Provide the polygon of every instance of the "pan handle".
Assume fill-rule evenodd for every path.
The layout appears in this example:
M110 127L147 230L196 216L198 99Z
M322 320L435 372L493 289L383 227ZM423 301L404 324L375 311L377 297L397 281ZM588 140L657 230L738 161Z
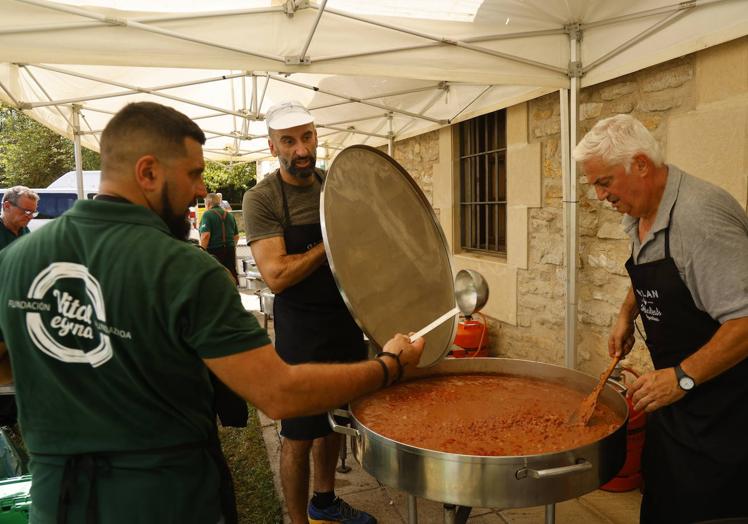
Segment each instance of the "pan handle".
M592 469L592 464L584 459L580 459L576 464L572 465L546 469L538 470L530 468L523 468L517 471L515 476L518 480L523 479L529 476L535 479L541 479L557 477L582 472L587 471Z
M327 412L328 421L331 427L334 432L346 435L352 436L358 439L360 437L360 433L357 429L346 426L342 426L338 424L335 420L334 416L338 416L343 417L350 418L350 412L346 410L339 409L335 409Z

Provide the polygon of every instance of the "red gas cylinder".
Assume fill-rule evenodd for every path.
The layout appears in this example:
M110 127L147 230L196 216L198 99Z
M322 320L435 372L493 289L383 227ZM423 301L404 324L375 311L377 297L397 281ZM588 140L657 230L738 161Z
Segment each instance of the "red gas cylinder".
M645 412L635 410L630 399L625 398L629 409L629 419L627 425L627 453L625 463L615 477L601 487L604 491L619 492L629 491L641 487L642 483L641 468L641 459L645 436L646 416ZM636 377L640 376L636 372L628 368L622 370Z
M456 358L488 356L487 345L487 332L485 323L467 318L463 321L458 323L457 332L454 343L457 347L452 349L451 355Z

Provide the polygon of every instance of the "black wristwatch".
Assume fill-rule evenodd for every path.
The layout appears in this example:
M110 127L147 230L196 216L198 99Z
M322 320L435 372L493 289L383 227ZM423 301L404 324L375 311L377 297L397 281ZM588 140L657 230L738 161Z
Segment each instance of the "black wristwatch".
M695 382L693 378L686 374L679 364L674 368L678 382L679 387L683 390L687 392L691 390L695 387Z

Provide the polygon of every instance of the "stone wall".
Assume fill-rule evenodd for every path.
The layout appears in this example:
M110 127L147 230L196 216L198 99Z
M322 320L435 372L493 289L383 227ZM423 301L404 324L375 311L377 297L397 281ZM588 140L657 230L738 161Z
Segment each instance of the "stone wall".
M745 146L748 135L748 37L733 41L585 89L580 96L580 138L600 119L620 113L629 113L642 121L664 147L669 162L676 158L680 167L727 188L744 206L748 205L748 153ZM564 282L562 194L559 103L558 93L553 93L527 102L527 131L529 144L540 144L542 193L542 207L528 209L527 267L516 269L516 290L506 296L516 297L516 323L489 319L492 354L562 364L564 347ZM606 366L608 333L629 284L623 264L629 255L629 243L620 225L621 215L596 200L594 190L580 177L579 189L578 325L577 368L595 374ZM434 132L396 143L395 156L421 185L432 203L432 166L451 164L451 160L439 159L439 141L449 134ZM718 139L728 147L713 147L709 161L703 160L705 154L691 154L703 138L698 131L706 125L727 136ZM640 339L626 363L640 371L652 365ZM492 289L492 300L502 300L503 289ZM495 265L505 265L507 261L496 258ZM689 145L684 137L689 137L696 145ZM729 122L724 121L725 111L729 111ZM721 76L728 78L723 82L714 81Z

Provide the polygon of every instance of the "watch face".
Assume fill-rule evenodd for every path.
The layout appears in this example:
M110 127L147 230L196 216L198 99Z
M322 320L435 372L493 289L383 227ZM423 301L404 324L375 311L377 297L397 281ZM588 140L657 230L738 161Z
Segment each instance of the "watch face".
M679 381L679 383L680 387L684 390L691 390L694 386L694 382L692 378L688 377L682 377Z

